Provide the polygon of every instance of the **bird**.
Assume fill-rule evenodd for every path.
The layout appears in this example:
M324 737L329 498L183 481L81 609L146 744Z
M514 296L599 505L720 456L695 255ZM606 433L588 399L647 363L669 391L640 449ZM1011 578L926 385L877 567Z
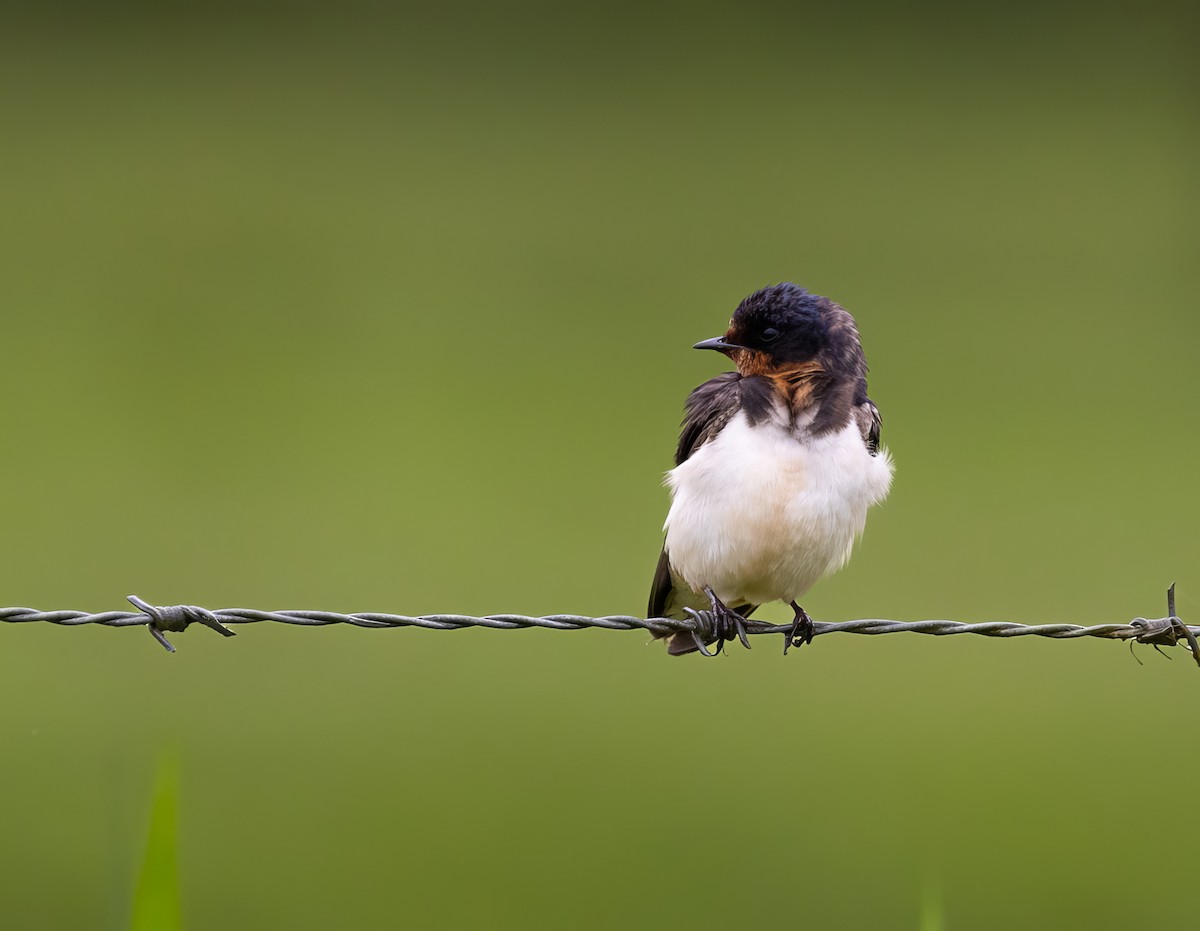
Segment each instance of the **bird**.
M744 621L763 603L782 600L795 612L783 649L812 642L814 623L798 602L818 580L844 566L864 528L868 509L884 500L890 489L894 469L891 456L881 444L882 417L867 393L867 365L854 317L837 303L788 281L758 289L738 304L724 335L696 343L694 348L726 354L736 368L703 383L688 395L673 468L665 477L671 496L662 551L652 583L647 617L693 618L695 629L661 633L672 656L697 652L713 657L735 636L749 649Z

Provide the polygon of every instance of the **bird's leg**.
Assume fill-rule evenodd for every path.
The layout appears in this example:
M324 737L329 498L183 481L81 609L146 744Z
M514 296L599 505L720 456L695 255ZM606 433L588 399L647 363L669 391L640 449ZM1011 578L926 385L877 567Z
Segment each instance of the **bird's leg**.
M784 656L791 646L799 647L807 643L811 643L815 633L814 623L805 610L794 601L789 603L795 612L794 620L791 629L785 636Z

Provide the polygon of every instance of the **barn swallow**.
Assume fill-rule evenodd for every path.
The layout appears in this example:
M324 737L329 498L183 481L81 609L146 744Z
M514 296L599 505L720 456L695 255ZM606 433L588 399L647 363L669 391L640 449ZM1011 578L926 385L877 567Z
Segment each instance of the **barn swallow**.
M822 577L843 567L864 527L868 508L886 498L894 471L889 453L880 446L881 416L867 395L867 366L854 318L839 305L789 282L757 290L737 306L725 335L700 342L693 348L719 351L737 367L702 384L689 394L673 469L666 476L672 500L665 526L665 540L652 586L647 617L695 618L707 635L687 630L667 635L669 654L719 654L721 642L737 637L748 648L744 621L762 602L786 601L796 613L783 650L812 641L814 623L797 601ZM715 653L705 648L718 642Z

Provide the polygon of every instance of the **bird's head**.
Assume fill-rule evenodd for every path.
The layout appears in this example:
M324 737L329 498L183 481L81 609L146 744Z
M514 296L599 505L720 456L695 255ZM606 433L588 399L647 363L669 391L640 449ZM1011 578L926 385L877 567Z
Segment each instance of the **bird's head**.
M829 310L832 302L791 283L783 283L758 290L738 304L725 335L697 343L694 348L717 350L728 355L743 375L771 375L809 367L819 370L818 356L828 347L831 337Z

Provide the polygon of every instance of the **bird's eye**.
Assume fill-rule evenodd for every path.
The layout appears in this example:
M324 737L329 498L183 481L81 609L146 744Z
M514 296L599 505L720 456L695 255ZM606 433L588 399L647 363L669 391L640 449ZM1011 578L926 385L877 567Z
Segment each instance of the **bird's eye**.
M762 331L761 336L764 342L769 342L774 341L779 336L779 332L776 328L768 327Z

